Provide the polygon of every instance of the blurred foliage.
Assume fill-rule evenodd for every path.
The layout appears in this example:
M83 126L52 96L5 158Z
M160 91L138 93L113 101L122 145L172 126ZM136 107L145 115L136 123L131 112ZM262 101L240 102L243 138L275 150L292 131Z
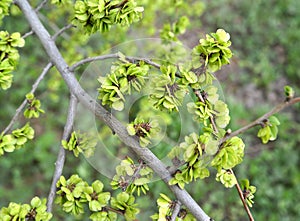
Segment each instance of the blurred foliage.
M300 2L296 0L289 0L285 1L277 0L257 1L254 5L251 1L228 0L218 0L216 1L205 1L207 7L203 17L203 22L209 24L204 27L210 31L217 27L221 27L225 29L231 34L233 43L238 61L242 67L241 79L252 81L259 85L267 86L271 81L278 80L280 77L285 76L294 81L295 85L299 82L300 73L297 67L299 52L296 48L299 48L300 24Z
M284 90L279 94L276 82L289 82L295 90L295 95L299 94L300 73L298 69L298 62L300 43L300 0L270 0L253 2L249 1L229 0L203 1L157 0L154 5L150 0L142 0L139 4L145 7L144 17L141 21L132 25L130 29L126 27L112 27L110 33L95 34L89 38L83 38L73 27L56 40L68 63L73 63L84 57L103 53L112 46L122 42L140 37L158 36L165 22L175 23L180 16L187 15L190 21L187 34L178 38L196 46L195 33L208 33L222 27L231 34L234 61L227 79L222 84L226 90L237 92L230 97L226 96L226 101L231 112L231 119L230 127L234 130L247 123L269 110L273 106L265 101L268 93L274 90L277 97L284 99ZM298 169L300 165L300 152L299 148L300 118L295 112L300 110L300 105L276 116L282 123L279 128L277 141L262 145L260 140L256 138L257 128L251 130L243 135L246 152L244 163L238 166L235 172L239 178L248 177L257 188L252 210L256 220L285 221L293 221L300 217L300 204L297 197L300 193L300 173ZM7 153L0 161L0 207L7 206L10 201L21 203L30 202L33 196L47 197L51 182L56 158L66 115L68 94L60 76L53 67L34 95L42 102L44 113L38 120L31 120L31 124L36 132L34 141L28 142L25 147L12 153ZM0 110L1 130L8 124L16 109L26 97L34 81L41 72L48 59L35 35L26 38L26 46L19 50L20 60L14 75L14 82L8 91L1 91L0 96L1 112ZM188 190L208 214L216 220L247 220L246 216L235 189L224 189L222 184L214 182L213 177L186 186ZM99 178L107 188L111 180L92 168L88 161L82 157L76 158L70 153L67 157L64 173L66 177L76 173L89 182ZM59 5L54 7L48 4L41 11L43 21L52 34L56 32L71 20L72 15L67 6ZM162 192L169 196L173 196L161 180L149 184L150 195L137 197L136 201L140 206L139 218L148 217L157 211L156 200ZM167 136L159 146L152 149L159 157L164 157L170 148L167 139L180 139L180 131L184 125L177 114L173 114L167 125ZM16 7L11 7L14 17L5 17L0 28L12 33L18 31L24 34L30 30ZM110 130L99 123L102 135L109 135L104 145L112 147L110 153L121 157L128 154L128 150L112 136ZM253 103L257 106L246 107L243 103L247 97L243 97L247 84L254 84L261 89L259 100ZM55 207L53 220L87 220L87 217L67 217L60 209ZM22 117L16 127L22 125L25 121ZM31 4L36 6L40 1L31 0ZM143 100L137 102L143 109ZM147 115L152 112L143 110ZM187 125L185 129L193 125ZM79 69L79 73L84 69Z

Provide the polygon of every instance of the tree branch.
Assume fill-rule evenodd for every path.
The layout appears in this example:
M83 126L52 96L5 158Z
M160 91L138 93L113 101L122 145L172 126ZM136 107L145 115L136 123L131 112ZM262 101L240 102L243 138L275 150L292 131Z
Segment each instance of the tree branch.
M37 12L43 8L46 4L48 1L49 0L44 0L36 7L35 11Z
M254 219L248 206L243 195L243 193L240 186L238 182L238 179L236 184L237 185L235 185L238 192L240 198L246 211L250 221L254 221ZM236 177L232 169L230 169L230 172Z
M172 215L170 221L175 221L180 211L181 205L182 204L178 201L174 201L174 207L172 213Z
M287 101L285 101L281 103L276 106L270 111L266 113L262 116L258 118L252 122L237 130L231 133L226 135L222 140L221 138L220 144L224 143L227 140L242 133L243 133L251 128L261 124L263 121L267 119L271 116L279 112L285 108L289 106L293 105L299 102L300 102L300 97L295 97L297 98L293 98Z
M76 27L72 24L69 24L65 26L55 33L52 37L53 40L57 40L55 39L60 36L62 34L67 30L73 27Z
M68 69L72 72L79 67L85 64L95 61L110 59L115 58L119 58L119 57L118 53L114 53L116 54L111 54L98 56L86 58L79 61L72 65L72 66Z
M47 202L47 211L50 212L52 211L53 202L55 197L56 189L56 184L62 174L63 169L65 160L65 150L61 145L55 164L55 169L51 186ZM73 125L76 113L77 104L77 100L75 96L71 95L68 112L67 118L63 133L62 140L67 140L72 132Z
M23 35L22 36L23 40L24 39L32 35L33 34L35 33L31 30L29 31Z
M25 97L25 99L22 103L17 109L15 114L11 120L8 126L4 129L3 133L5 134L11 131L13 125L18 119L20 115L25 107L27 103L27 99ZM36 90L38 86L43 79L44 77L53 66L53 65L50 61L43 70L39 77L37 79L32 86L32 88L30 92L28 93L34 93Z
M108 59L117 58L117 59L121 58L119 54L118 53L114 53L114 54L101 55L101 56L90 57L85 59L83 59L78 62L77 62L71 66L69 70L73 72L77 68L85 64L95 61L104 60ZM145 58L136 57L128 56L124 56L126 57L124 58L133 63L136 61L144 61L145 63L150 65L154 67L159 69L160 67L160 65L156 63L149 59Z
M153 169L168 186L172 191L180 202L185 205L188 209L195 217L198 221L209 221L211 219L202 209L188 193L186 190L182 190L176 185L170 186L168 183L171 178L171 174L167 170L165 165L147 148L141 147L138 140L134 137L128 135L126 128L110 113L101 105L94 100L90 95L85 92L69 68L54 42L34 11L29 4L27 0L16 0L15 2L20 8L25 16L33 31L36 33L48 55L59 71L69 89L85 107L95 114L95 116L105 123L117 134L124 144L131 148L138 155Z

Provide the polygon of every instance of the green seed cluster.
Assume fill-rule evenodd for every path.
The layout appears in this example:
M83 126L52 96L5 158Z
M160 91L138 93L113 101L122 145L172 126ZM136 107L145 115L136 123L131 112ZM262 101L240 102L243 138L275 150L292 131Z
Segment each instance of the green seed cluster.
M191 133L190 135L185 137L185 142L181 143L179 147L174 147L171 153L169 153L169 157L174 158L183 158L185 165L181 169L176 172L174 176L170 181L170 185L174 185L177 184L183 190L186 183L187 184L198 179L203 179L211 174L207 168L208 164L204 159L204 153L209 152L212 156L216 150L210 151L211 147L215 149L218 146L215 140L214 141L209 133L205 133L199 136L195 133Z
M219 170L223 168L224 169L229 170L227 169L231 169L234 167L238 164L242 162L244 155L244 151L245 145L243 141L243 140L238 137L232 137L232 138L223 143L222 147L221 148L211 163L211 165L215 167Z
M216 174L216 180L222 183L226 188L230 188L234 186L236 183L237 185L237 181L235 176L231 171L222 169Z
M25 221L29 220L42 221L47 221L51 219L52 218L52 214L47 212L46 209L47 209L46 204L46 199L42 199L42 201L39 197L35 197L31 200L30 204L19 204L12 202L10 203L8 207L3 207L0 211L0 221Z
M7 15L9 15L9 8L12 2L12 0L1 0L0 5L0 24L1 26L2 19Z
M201 90L203 101L199 100L195 102L192 102L187 104L188 110L190 113L194 115L194 120L202 123L206 126L210 125L210 120L212 116L215 120L216 126L220 128L221 129L225 128L228 124L230 120L229 111L227 105L227 104L220 100L218 100L217 89L217 88L213 86L209 86L206 90Z
M160 130L159 126L157 121L154 120L150 121L146 121L143 119L139 117L137 117L132 123L128 124L127 129L127 133L128 131L129 135L133 136L135 135L139 137L139 141L141 146L144 147L148 146L151 142L151 139L155 137L158 133Z
M26 95L27 103L28 101L28 106L24 112L24 116L27 118L38 118L40 114L40 113L44 113L44 110L41 109L41 104L40 100L36 99L34 95L35 94L30 93Z
M28 140L32 140L34 137L34 129L27 123L25 126L19 129L17 129L13 130L11 134L3 134L3 132L0 136L0 156L4 154L4 152L12 152L17 149L20 149Z
M76 0L74 7L74 24L82 26L87 34L91 34L98 31L103 32L110 30L111 26L115 24L119 24L123 26L128 26L132 23L140 20L142 16L143 8L138 6L135 0L122 0L124 1L116 0Z
M229 111L226 103L219 99L218 89L213 85L214 77L212 73L221 68L224 64L228 64L232 54L229 48L230 44L230 35L220 28L216 33L212 33L206 36L206 39L200 39L200 44L194 48L193 52L194 60L196 59L198 64L194 61L190 64L179 66L179 73L177 73L181 78L180 83L186 85L192 89L195 95L196 100L187 104L188 112L194 115L193 119L202 125L202 129L200 135L193 133L185 137L185 142L174 148L169 154L170 158L179 160L181 165L170 181L171 185L177 185L183 189L185 185L195 180L204 178L210 175L208 168L210 166L215 167L217 171L216 179L222 182L226 187L230 187L236 183L234 174L229 174L229 170L241 162L244 154L244 145L241 139L237 137L232 138L224 143L220 147L220 139L224 138L226 128L230 120Z
M64 140L61 141L62 145L66 150L73 151L73 153L77 158L81 152L82 153L87 157L89 157L93 155L94 153L95 147L97 144L97 142L95 136L73 131L69 140L68 141Z
M126 221L131 221L135 220L136 216L139 212L139 209L136 207L138 206L135 202L135 197L125 192L120 192L116 197L112 197L111 200L111 204L112 208L114 208L122 212Z
M188 92L187 87L181 84L179 79L176 75L177 71L177 67L172 65L168 65L166 66L161 66L160 70L162 70L160 74L153 77L152 76L151 87L153 89L150 93L149 97L151 102L155 108L162 110L173 111L179 111L178 107L181 106L184 97Z
M176 203L169 198L169 197L164 194L161 193L159 198L157 200L157 204L159 209L159 213L157 213L151 216L152 220L157 221L163 220L161 221L169 220L171 219L175 204ZM178 214L176 218L176 221L196 221L196 220L186 209L182 208Z
M169 43L173 41L178 41L177 35L185 33L186 29L190 23L190 22L188 18L189 17L183 16L179 18L178 21L172 24L165 24L160 32L160 37L164 43Z
M70 213L76 216L85 213L87 208L91 212L90 219L96 221L116 221L118 217L118 214L122 214L126 220L130 221L135 219L136 215L139 211L136 207L135 200L134 196L125 192L121 192L115 197L111 197L111 193L103 191L104 186L102 182L98 180L94 181L91 186L85 181L77 175L72 175L68 180L62 175L56 185L57 187L57 197L55 202L60 205L65 212Z
M85 205L88 205L89 211L94 212L101 213L104 207L107 206L111 196L109 192L103 192L103 187L104 187L103 183L98 180L94 181L91 186L77 175L72 175L67 181L64 176L61 176L59 180L56 185L57 187L57 197L55 202L60 205L61 205L63 210L68 213L72 213L74 215L78 215L84 213ZM101 216L104 214L99 214L97 215ZM100 220L105 220L104 218Z
M193 49L194 58L195 66L198 67L202 65L202 60L204 60L204 64L206 68L207 67L209 71L214 72L218 70L224 65L229 64L229 60L232 56L232 52L229 48L231 44L230 37L231 36L222 29L218 29L216 33L211 33L210 35L206 35L206 39L200 39L199 43L201 43Z
M149 190L148 183L149 183L151 179L153 174L153 170L149 167L142 163L136 164L134 162L131 158L127 157L125 158L127 159L122 160L120 164L116 168L116 174L111 182L112 189L121 189L126 192L130 194L138 193L137 194L139 197L141 193L147 194L145 193Z
M149 70L149 66L140 61L138 64L129 63L128 61L124 63L118 63L112 67L110 74L105 77L100 77L99 82L101 83L101 87L99 89L99 94L98 99L102 100L102 104L111 107L116 110L120 111L124 109L125 95L131 94L133 90L134 91L140 92L140 91L145 83L145 78Z
M19 58L19 54L17 49L15 48L20 47L24 47L25 43L24 39L21 37L20 33L17 32L10 34L6 31L0 31L0 87L4 90L5 90L11 87L13 76L11 73L16 68ZM0 5L0 7L2 3L1 1Z

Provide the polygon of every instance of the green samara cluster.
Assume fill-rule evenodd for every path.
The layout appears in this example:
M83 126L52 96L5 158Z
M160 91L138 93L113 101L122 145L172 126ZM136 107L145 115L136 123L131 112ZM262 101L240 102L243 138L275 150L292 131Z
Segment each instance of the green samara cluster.
M73 153L77 158L81 152L85 157L89 157L93 155L95 148L96 144L97 146L97 141L95 137L95 136L90 135L83 133L73 131L68 141L66 140L62 140L62 145L66 150L73 151Z
M141 19L144 8L138 6L136 1L132 0L122 0L124 1L116 0L78 0L75 2L74 9L75 13L73 23L76 25L80 25L87 34L92 34L98 31L103 32L109 31L112 25L117 24L121 25L126 26Z
M96 221L116 221L118 217L118 214L122 214L128 221L134 220L136 215L140 211L136 207L135 198L131 195L125 192L118 193L116 197L112 197L110 193L103 191L104 187L103 183L98 180L95 181L90 185L85 181L77 175L72 175L68 180L62 175L56 185L57 187L57 197L55 202L60 205L65 212L70 213L76 216L85 213L87 209L91 212L90 219Z
M23 221L29 220L42 221L48 221L52 218L52 214L47 212L46 199L42 199L42 201L39 197L35 197L31 200L30 204L21 204L13 203L13 202L8 205L8 207L3 207L0 211L0 221L10 221L14 220Z
M0 156L4 154L4 152L13 152L14 150L22 148L24 145L28 140L32 140L34 137L34 129L27 123L26 125L21 128L13 130L12 133L8 134L0 134Z
M149 191L148 183L150 182L153 175L153 170L144 163L141 161L140 163L136 164L134 162L130 157L126 157L126 159L122 160L120 164L116 168L116 174L113 178L111 182L112 189L120 189L127 192L127 193L132 194L136 193L139 197L141 193L146 194L147 191Z
M124 109L125 95L130 95L134 91L140 92L145 83L145 78L149 69L148 65L144 64L144 62L139 62L138 64L134 64L129 62L117 63L111 68L111 73L105 77L99 77L99 82L101 83L101 87L99 89L99 93L98 98L101 99L103 105L107 105L111 107L116 110L120 111Z
M6 31L0 31L0 87L4 90L5 90L11 87L13 79L13 75L10 73L15 70L19 59L19 54L17 49L18 47L22 47L26 44L25 43L24 39L21 37L20 33L17 32L10 34ZM1 1L0 5L0 7L2 3Z
M157 221L161 221L170 220L172 216L173 212L176 202L171 200L169 197L164 194L161 193L159 198L157 200L157 204L159 211L159 213L157 213L151 216L152 220ZM176 217L175 221L196 221L196 220L189 212L189 211L184 208L181 208L181 209Z

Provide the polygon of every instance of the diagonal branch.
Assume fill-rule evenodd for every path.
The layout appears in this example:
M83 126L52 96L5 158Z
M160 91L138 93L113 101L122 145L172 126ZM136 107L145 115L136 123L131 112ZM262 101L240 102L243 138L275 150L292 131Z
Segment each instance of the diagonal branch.
M50 212L52 211L53 202L55 197L56 189L56 184L62 174L63 169L65 160L65 150L61 145L55 164L55 169L51 186L50 191L47 202L47 211ZM69 137L72 131L74 121L76 113L77 104L77 100L75 96L71 95L70 100L67 118L63 133L62 140L67 140Z
M168 186L180 202L185 205L188 209L195 217L198 221L207 221L212 220L202 209L189 194L186 190L182 190L176 185L168 185L169 180L171 179L171 175L166 168L166 167L148 148L142 148L136 138L128 135L127 131L123 124L120 122L102 106L98 103L86 92L83 89L69 68L50 35L41 22L33 9L32 9L27 0L15 0L16 4L19 6L26 18L32 29L38 37L51 60L56 66L68 87L71 93L75 95L80 102L98 118L108 125L119 137L123 143L133 150L138 155L153 169Z
M35 11L38 12L39 11L47 4L48 0L44 0L36 7Z
M25 97L25 99L22 103L17 109L15 114L11 120L8 126L4 129L3 133L5 134L9 132L12 128L13 124L17 121L20 115L25 107L27 103L27 99ZM43 70L39 77L37 79L32 86L32 88L30 92L28 93L34 93L36 90L38 86L48 72L53 66L53 65L50 61Z
M52 36L52 39L55 40L56 40L56 38L63 34L65 31L71 28L76 27L72 24L67 24L67 25L63 27Z

